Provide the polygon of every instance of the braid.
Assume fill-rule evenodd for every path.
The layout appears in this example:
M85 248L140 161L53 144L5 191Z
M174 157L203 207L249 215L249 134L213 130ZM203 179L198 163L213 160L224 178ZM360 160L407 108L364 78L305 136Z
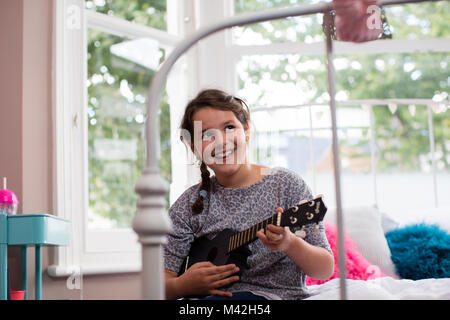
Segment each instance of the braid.
M209 192L210 190L210 173L205 163L202 161L200 168L201 172L201 179L200 190L203 191ZM200 214L203 210L204 209L203 202L203 196L199 193L197 200L193 203L192 208L193 214Z

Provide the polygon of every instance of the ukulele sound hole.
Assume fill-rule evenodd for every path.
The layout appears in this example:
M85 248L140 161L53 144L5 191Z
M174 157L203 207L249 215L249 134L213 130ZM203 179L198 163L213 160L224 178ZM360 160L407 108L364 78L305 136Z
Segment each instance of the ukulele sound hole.
M207 257L207 261L212 262L214 261L217 256L218 250L215 246L214 248L212 248L209 252Z

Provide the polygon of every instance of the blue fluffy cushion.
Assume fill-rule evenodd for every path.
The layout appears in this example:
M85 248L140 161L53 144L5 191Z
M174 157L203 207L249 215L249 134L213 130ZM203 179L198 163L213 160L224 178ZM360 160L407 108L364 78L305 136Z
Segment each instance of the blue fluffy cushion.
M391 253L391 259L396 267L397 273L401 278L416 280L430 278L446 278L450 277L450 235L435 225L417 224L393 230L385 234Z

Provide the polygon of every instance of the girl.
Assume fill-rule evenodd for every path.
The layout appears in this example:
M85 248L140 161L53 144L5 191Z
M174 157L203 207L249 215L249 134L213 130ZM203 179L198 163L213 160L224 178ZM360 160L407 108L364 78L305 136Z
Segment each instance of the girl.
M249 268L237 276L239 269L235 264L216 266L209 262L200 262L193 265L178 277L178 272L184 259L188 255L191 244L196 238L208 235L213 236L222 230L228 228L238 231L242 231L272 216L277 208L288 208L305 199L309 200L313 197L307 185L295 172L281 167L271 168L247 162L246 145L250 138L249 110L244 101L219 90L203 90L187 105L181 125L182 133L181 139L191 150L201 163L201 182L187 189L168 210L173 226L173 232L169 235L165 251L166 297L172 299L194 295L208 295L207 299L216 299L220 297L227 299L301 299L306 297L305 274L317 279L328 279L333 273L333 256L326 238L322 221L319 225L319 232L314 232L314 225L305 226L307 236L303 239L296 236L288 229L269 224L265 233L261 229L257 234L259 239L249 244L251 252L247 262ZM215 173L212 177L208 168ZM194 137L194 141L190 141L189 137Z

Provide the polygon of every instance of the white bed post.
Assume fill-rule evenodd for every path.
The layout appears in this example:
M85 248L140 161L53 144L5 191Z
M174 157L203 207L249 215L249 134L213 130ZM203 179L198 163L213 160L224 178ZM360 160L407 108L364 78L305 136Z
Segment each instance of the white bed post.
M143 175L136 185L135 191L139 194L140 198L138 202L138 210L133 222L133 229L138 234L139 240L142 246L142 299L160 300L165 299L165 288L163 266L163 246L166 241L166 235L170 230L171 226L169 218L165 210L165 196L169 189L169 185L162 177L158 168L150 167L145 170ZM159 135L151 137L159 139Z
M146 167L141 178L136 184L135 191L139 196L137 213L132 224L133 230L138 234L139 240L142 246L142 299L161 300L165 299L165 287L163 263L163 246L166 242L166 234L171 231L171 223L165 209L166 203L165 197L169 189L169 184L161 175L159 168L160 150L159 115L159 103L155 102L149 98L147 104L146 137L147 142L146 157ZM162 92L162 88L158 88L159 92ZM150 93L148 97L153 97Z

